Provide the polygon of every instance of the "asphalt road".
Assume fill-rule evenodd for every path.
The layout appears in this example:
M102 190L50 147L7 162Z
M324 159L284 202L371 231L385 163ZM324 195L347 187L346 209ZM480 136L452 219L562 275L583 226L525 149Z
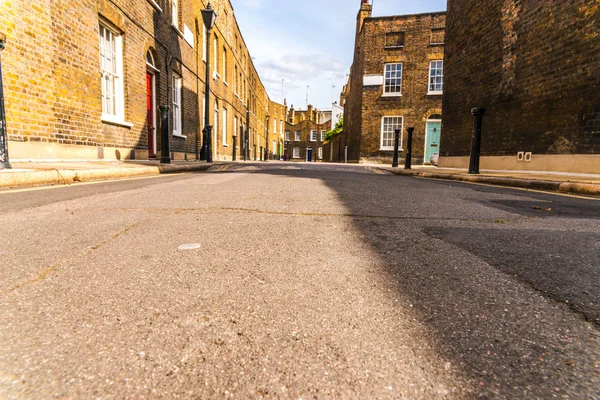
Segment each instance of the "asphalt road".
M0 399L90 398L125 399L273 398L541 399L558 398L600 399L600 200L396 176L367 167L271 163L232 166L223 171L0 193Z

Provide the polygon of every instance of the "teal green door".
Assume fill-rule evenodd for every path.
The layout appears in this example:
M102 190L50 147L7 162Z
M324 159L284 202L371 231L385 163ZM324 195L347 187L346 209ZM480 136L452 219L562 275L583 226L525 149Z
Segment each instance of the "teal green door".
M429 164L433 155L440 152L441 126L441 121L427 121L426 136L425 153L424 162Z

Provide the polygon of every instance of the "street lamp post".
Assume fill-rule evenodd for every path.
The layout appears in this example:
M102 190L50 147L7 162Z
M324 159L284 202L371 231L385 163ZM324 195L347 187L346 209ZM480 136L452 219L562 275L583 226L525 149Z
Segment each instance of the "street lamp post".
M0 59L0 169L10 169L12 168L9 162L8 147L8 137L6 127L5 105L4 100L4 96L2 76L2 68L1 57ZM4 50L6 45L6 37L4 34L0 34L0 52Z
M211 37L211 32L214 26L217 17L216 13L211 6L209 2L206 9L201 11L204 24L207 31L206 56L206 67L205 90L205 126L203 130L203 141L201 159L205 160L209 163L213 163L212 136L212 131L213 127L210 123L210 59Z

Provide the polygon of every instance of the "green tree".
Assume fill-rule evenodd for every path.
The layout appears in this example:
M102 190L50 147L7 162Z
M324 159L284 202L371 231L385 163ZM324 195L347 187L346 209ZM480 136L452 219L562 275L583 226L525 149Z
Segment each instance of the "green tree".
M340 119L333 129L326 132L324 143L325 144L327 144L338 136L343 132L344 122L343 118L340 118Z

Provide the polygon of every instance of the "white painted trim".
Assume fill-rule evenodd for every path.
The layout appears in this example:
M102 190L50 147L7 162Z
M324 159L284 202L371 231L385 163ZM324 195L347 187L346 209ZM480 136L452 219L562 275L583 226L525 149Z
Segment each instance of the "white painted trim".
M443 90L441 91L431 91L431 76L432 64L435 62L442 62L442 78L443 80L444 72L444 60L438 60L440 59L436 60L430 60L430 63L427 86L428 91L427 95L443 95ZM443 82L442 84L442 89L443 87Z
M180 138L187 139L187 136L185 135L175 134L171 135L176 138Z
M404 131L403 133L404 125L404 116L394 115L385 115L381 118L380 141L380 151L394 151L394 146L389 147L383 146L383 144L384 122L385 118L401 118L402 121L400 131L399 147L399 151L403 151L403 137Z
M403 62L390 62L388 63L384 63L383 84L382 83L383 91L383 97L397 97L402 95L402 92L404 80L404 67ZM399 93L393 92L386 92L385 76L386 72L386 67L389 65L401 65L401 80L400 91Z
M118 119L111 115L103 114L101 119L103 123L105 123L122 127L131 128L135 125L134 124Z
M163 12L163 10L158 3L154 0L148 0L148 1L152 6L154 8L159 12Z

